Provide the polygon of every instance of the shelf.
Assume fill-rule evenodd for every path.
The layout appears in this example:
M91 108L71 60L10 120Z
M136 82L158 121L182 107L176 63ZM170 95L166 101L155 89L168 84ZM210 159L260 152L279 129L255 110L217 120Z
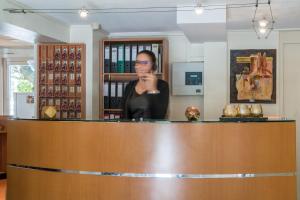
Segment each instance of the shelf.
M122 114L121 115L117 113L122 111L122 109L104 109L104 99L103 95L106 90L110 91L110 89L105 88L105 83L107 88L110 82L119 85L119 83L123 84L123 91L128 82L139 79L138 78L136 73L105 73L109 71L106 67L104 70L104 66L109 67L111 70L111 65L107 65L109 61L111 64L111 55L115 50L123 47L124 58L130 51L130 61L133 57L132 53L136 54L139 51L143 49L153 50L157 58L158 65L158 69L156 74L157 78L162 80L169 81L169 51L168 53L169 46L168 39L160 37L154 38L149 37L147 38L110 38L102 40L99 44L100 46L99 56L100 64L100 71L99 76L100 80L99 89L100 97L99 106L99 110L100 118L108 117L107 116L109 113L109 118L113 119L115 117L120 118ZM109 52L110 57L105 57L107 52ZM132 63L130 63L130 67L132 70ZM131 50L126 52L126 48ZM121 88L114 90L117 92ZM124 63L124 66L129 66ZM128 72L128 68L125 69ZM115 116L110 117L115 114ZM124 93L122 90L122 94ZM113 113L115 112L118 114ZM119 66L119 64L116 65Z
M81 71L61 71L63 70L56 71L52 70L42 69L39 68L39 73L48 73L46 72L50 73L48 72L55 73L81 73Z
M68 98L74 98L81 99L81 97L79 96L64 96L66 97L60 96L39 96L39 98L48 98L46 99L53 98L61 98L59 99Z
M102 74L104 80L108 80L121 81L125 81L136 80L137 78L137 74L135 73L106 73ZM163 75L162 73L156 73L157 77L161 79Z
M45 85L45 86L47 85L51 85L55 86L53 85L67 86L81 86L81 84L67 83L68 84L64 83L63 84L61 83L39 83L40 86Z
M138 74L136 73L104 73L101 75L108 76L135 76ZM156 75L160 76L164 74L162 73L155 73L155 75Z
M124 109L104 109L104 111L122 111Z

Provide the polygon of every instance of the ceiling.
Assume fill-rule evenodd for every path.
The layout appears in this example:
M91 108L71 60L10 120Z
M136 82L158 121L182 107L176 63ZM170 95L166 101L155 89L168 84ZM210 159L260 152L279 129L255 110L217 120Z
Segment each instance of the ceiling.
M13 48L18 48L16 49L23 48L33 48L33 44L19 40L6 36L4 36L0 35L0 49Z
M73 25L98 23L101 24L102 29L110 33L121 32L155 32L176 31L180 31L180 27L177 25L176 18L176 9L169 12L150 12L146 13L142 12L136 13L90 13L86 19L81 19L77 12L71 13L55 13L47 14L67 24ZM127 8L150 7L175 7L181 4L192 4L194 5L197 0L113 0L63 0L40 1L34 0L17 0L17 2L22 4L31 8L45 9L54 8L66 8L76 9L85 6L87 9L92 8ZM271 4L275 21L275 29L283 29L300 28L300 0L272 0ZM254 7L249 7L245 8L233 8L227 9L227 19L226 28L229 30L251 29L251 22L254 12ZM255 0L202 0L204 5L221 4L255 3ZM265 12L268 7L261 5L258 10L258 14ZM262 3L268 0L258 0Z

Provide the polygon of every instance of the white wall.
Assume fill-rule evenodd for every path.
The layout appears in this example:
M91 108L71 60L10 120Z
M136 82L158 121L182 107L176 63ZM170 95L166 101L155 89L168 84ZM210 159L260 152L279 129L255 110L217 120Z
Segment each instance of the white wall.
M171 81L172 68L171 65L176 62L188 62L203 61L203 44L191 44L186 37L182 34L174 35L167 35L169 42L169 50L170 78ZM170 120L179 121L186 120L185 114L185 109L189 106L195 106L199 108L201 115L201 119L203 119L203 96L174 96L170 95L169 118ZM170 84L170 91L172 90L172 86Z
M100 118L99 117L99 95L100 87L99 89L100 73L100 57L99 59L100 54L99 53L101 47L102 49L102 43L100 42L105 36L106 38L106 34L102 33L101 31L95 30L93 33L93 85L93 98L92 96L93 107L92 114L94 119Z
M300 61L300 31L281 31L280 34L280 54L282 69L280 73L284 75L283 80L282 89L283 91L282 96L283 114L287 117L296 120L296 128L297 132L296 139L297 173L297 186L298 200L300 200L300 148L300 107L299 103L300 99L300 79L299 81L300 73L299 63Z
M105 37L105 34L100 32L94 31L90 25L73 25L70 29L70 43L84 43L86 46L86 75L85 79L86 83L86 119L95 119L99 118L99 75L100 77L99 70L99 44L100 43L96 42L101 40L101 38Z
M272 31L268 39L258 39L254 31L250 30L251 31L231 31L227 33L228 39L228 77L230 77L230 50L235 49L277 49L277 61L276 80L277 78L276 85L276 104L262 104L264 112L264 114L271 115L277 115L281 114L282 90L282 79L281 66L279 60L280 60L279 55L279 35L278 31ZM227 102L230 103L230 79L228 78L227 84Z
M227 92L227 87L226 83L228 82L227 64L227 43L223 42L209 42L204 44L204 120L218 120L222 113L223 108L226 104Z

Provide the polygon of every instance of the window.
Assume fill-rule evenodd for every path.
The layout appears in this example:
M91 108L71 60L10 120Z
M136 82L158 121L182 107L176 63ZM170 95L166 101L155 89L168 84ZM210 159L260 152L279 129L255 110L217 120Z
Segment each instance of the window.
M34 65L30 62L18 62L7 62L7 83L6 81L7 86L7 90L6 94L8 98L6 98L6 113L9 115L15 115L16 99L15 100L16 94L17 93L31 93L33 96L34 92L35 88L34 89L35 83L35 70Z

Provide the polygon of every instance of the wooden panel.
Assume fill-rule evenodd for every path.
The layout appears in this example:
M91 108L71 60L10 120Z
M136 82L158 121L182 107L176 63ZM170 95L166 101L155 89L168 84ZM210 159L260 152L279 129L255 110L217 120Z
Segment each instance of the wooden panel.
M55 199L64 200L83 200L81 199L95 200L157 200L161 199L166 200L197 200L201 199L208 200L286 200L296 200L296 182L295 177L274 177L238 179L172 179L166 178L160 179L110 177L105 177L85 175L71 175L49 172L43 172L19 169L9 168L8 195L8 200L51 200Z
M6 159L7 149L7 143L6 145L7 140L7 136L6 132L0 132L0 173L5 172L6 172L6 163L7 157Z
M0 200L5 200L6 198L6 180L0 180Z
M125 123L73 122L43 121L26 121L17 120L8 122L8 163L55 168L92 171L111 172L156 173L260 173L285 172L295 172L295 122L234 123Z
M6 125L7 117L5 116L0 116L0 174L6 172L7 148L7 140ZM1 178L3 174L1 175L0 176L0 180Z

